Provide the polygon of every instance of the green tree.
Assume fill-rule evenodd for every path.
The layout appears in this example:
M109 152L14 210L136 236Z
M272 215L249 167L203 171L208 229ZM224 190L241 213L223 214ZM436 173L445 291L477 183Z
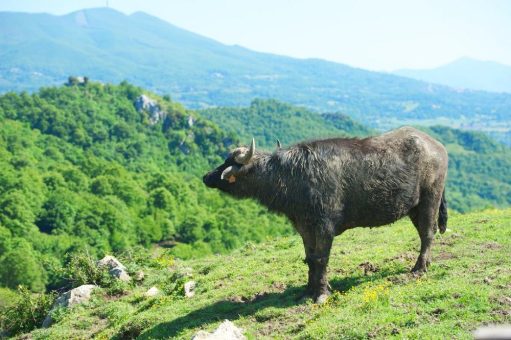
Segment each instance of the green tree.
M12 247L0 258L0 281L3 285L14 289L19 285L23 285L34 291L43 291L45 287L45 273L41 265L36 261L37 256L29 242L20 238L15 238L12 243Z

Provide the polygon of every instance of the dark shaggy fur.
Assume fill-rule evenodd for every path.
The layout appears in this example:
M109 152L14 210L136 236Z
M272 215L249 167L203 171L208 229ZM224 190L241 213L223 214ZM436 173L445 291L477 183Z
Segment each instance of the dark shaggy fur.
M443 146L428 135L411 127L404 127L379 136L362 139L350 139L340 138L303 142L287 148L277 149L274 153L256 152L247 164L237 164L234 154L246 152L246 148L237 149L226 159L225 163L204 176L204 184L240 198L255 198L271 210L285 214L302 237L309 269L307 292L312 294L316 300L322 301L329 294L326 270L333 237L352 227L375 227L391 223L408 215L417 229L421 240L421 251L413 271L425 271L429 263L431 242L438 225L442 233L446 230L447 212L444 190L447 167L447 153ZM231 181L221 178L221 174L231 166L237 170Z

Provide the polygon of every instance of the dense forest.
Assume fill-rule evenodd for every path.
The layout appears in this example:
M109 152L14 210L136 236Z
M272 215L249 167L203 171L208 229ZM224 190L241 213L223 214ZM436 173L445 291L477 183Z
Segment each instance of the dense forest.
M147 110L136 110L134 103L144 91L125 82L118 86L87 83L87 85L43 89L34 95L7 93L0 98L0 284L13 288L21 283L37 291L58 286L62 268L71 254L87 250L94 257L125 250L133 246L163 242L162 246L172 246L172 254L181 258L212 253L221 253L239 246L250 240L257 242L272 236L291 233L291 229L284 218L266 213L263 208L251 201L240 203L206 188L200 180L202 172L220 161L236 138L220 131L218 127L166 98L157 98L161 118L157 123Z
M87 252L96 258L108 253L119 253L137 246L149 247L155 243L168 248L171 255L182 258L229 251L249 241L258 242L270 237L292 233L292 228L283 217L271 214L253 201L236 201L207 188L201 183L201 175L221 161L232 147L254 136L261 148L274 149L275 138L279 138L287 145L301 139L332 135L359 136L375 133L345 116L335 113L319 115L302 108L272 100L255 100L249 108L220 108L196 112L188 110L168 97L161 97L124 82L119 85L100 84L70 79L68 86L45 88L34 94L8 93L0 97L0 285L13 288L22 284L37 292L62 286L62 273L73 254ZM451 157L448 194L451 209L462 211L493 206L505 206L511 203L509 170L511 162L508 149L482 135L435 126L428 131L447 144Z

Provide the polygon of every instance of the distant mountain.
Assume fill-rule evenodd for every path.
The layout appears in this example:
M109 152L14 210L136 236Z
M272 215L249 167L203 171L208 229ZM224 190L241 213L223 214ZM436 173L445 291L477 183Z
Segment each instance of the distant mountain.
M393 72L394 74L434 83L441 84L457 88L491 91L496 92L507 92L511 93L511 66L501 64L496 62L488 61L482 61L464 57L434 69L404 69Z
M496 126L507 129L511 110L511 95L472 91L463 91L388 74L367 71L336 63L313 59L300 59L255 52L239 46L228 46L182 29L149 15L139 12L128 15L106 8L82 10L61 16L5 12L0 12L0 92L25 90L34 91L43 85L62 84L69 75L85 76L104 82L118 82L124 79L162 94L166 94L192 108L247 105L255 98L274 98L324 112L342 112L374 127L386 128L397 125L429 119L434 123L441 119L452 127L467 124L474 128Z

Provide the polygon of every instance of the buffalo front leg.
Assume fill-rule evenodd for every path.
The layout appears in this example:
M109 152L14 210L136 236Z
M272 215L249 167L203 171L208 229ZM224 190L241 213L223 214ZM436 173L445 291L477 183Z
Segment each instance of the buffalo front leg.
M315 263L313 260L314 244L314 240L304 235L302 237L304 245L305 253L305 258L304 262L308 265L308 280L305 292L304 291L304 296L308 296L313 294L313 285L315 269Z
M318 303L324 303L330 294L327 276L327 268L333 239L333 235L317 234L315 245L313 252L310 256L310 260L312 263L314 270L312 274L312 292L314 301Z

